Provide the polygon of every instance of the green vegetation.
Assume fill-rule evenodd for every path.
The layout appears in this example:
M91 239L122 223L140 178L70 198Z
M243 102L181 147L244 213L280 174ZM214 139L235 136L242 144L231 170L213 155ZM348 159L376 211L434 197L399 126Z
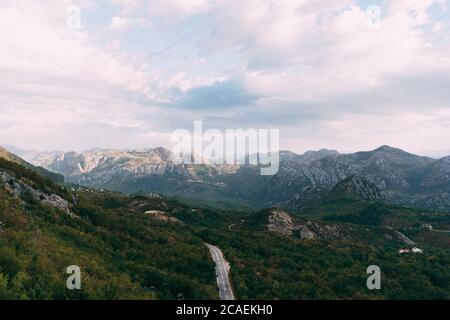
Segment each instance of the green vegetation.
M214 271L214 266L202 241L183 226L158 222L144 215L138 206L143 203L156 210L167 205L161 201L130 198L119 194L94 192L83 189L72 192L38 176L33 171L0 159L0 168L14 175L18 179L47 192L54 192L68 199L73 197L73 212L80 217L74 219L59 210L48 207L26 195L21 199L15 198L0 187L0 219L2 226L0 233L0 299L175 299L180 296L188 299L217 298ZM80 265L82 273L82 290L71 291L66 289L66 266Z
M294 237L286 237L267 231L267 210L259 214L229 210L192 208L156 195L144 194L129 196L56 183L19 164L0 159L0 173L7 173L10 181L0 181L0 299L218 299L218 294L213 263L204 242L219 246L232 267L232 283L239 299L450 299L450 234L432 232L423 228L425 222L444 229L450 225L450 215L391 206L378 202L342 199L295 213L302 219L320 219L352 230L350 236L331 240L304 240ZM75 217L49 205L25 191L14 197L11 189L17 181L45 193L57 195L68 202ZM422 255L399 255L398 250L406 245L391 237L394 229L400 230L417 241L426 252ZM370 292L366 287L366 268L371 264L380 265L382 272L382 290ZM82 290L71 291L66 288L66 268L71 265L80 265L82 274ZM152 209L182 222L164 221L151 215Z
M450 256L448 250L431 249L426 255L399 255L394 244L374 245L358 241L335 241L331 243L324 243L291 239L268 233L257 233L242 230L238 231L217 233L205 230L201 235L224 249L225 255L232 266L232 282L240 299L450 299ZM371 265L379 265L382 271L382 290L369 291L366 287L366 268Z

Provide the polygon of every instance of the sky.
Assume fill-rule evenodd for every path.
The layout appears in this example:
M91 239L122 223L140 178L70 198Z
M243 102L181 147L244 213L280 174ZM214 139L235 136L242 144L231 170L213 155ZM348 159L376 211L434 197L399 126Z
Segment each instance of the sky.
M0 0L0 143L14 145L26 149L79 151L94 148L143 148L167 145L174 129L193 130L194 121L202 121L205 128L229 129L268 128L280 129L280 147L297 152L323 148L337 149L342 152L370 150L382 145L389 145L422 155L438 156L450 154L450 8L448 0L387 0L383 1L319 0L78 0L33 1L29 0Z

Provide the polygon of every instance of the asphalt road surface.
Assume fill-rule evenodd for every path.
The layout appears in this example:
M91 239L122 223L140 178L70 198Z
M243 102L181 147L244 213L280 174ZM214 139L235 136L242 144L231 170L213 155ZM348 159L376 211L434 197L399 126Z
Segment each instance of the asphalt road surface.
M235 300L235 299L229 279L228 273L230 269L229 263L225 260L221 251L218 247L212 245L206 244L209 249L213 259L216 265L216 272L220 298L222 300Z
M396 231L397 233L404 242L409 245L415 245L416 243L405 235L398 231Z

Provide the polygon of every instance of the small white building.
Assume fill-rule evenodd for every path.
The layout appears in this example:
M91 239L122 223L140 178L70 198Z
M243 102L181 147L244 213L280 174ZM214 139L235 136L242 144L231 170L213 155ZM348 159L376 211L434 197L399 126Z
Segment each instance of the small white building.
M415 247L411 249L400 249L399 252L401 254L412 253L416 254L418 253L423 254L423 249L421 249L419 248Z
M422 254L423 253L423 249L421 249L416 247L412 249L413 254L414 253L418 253Z

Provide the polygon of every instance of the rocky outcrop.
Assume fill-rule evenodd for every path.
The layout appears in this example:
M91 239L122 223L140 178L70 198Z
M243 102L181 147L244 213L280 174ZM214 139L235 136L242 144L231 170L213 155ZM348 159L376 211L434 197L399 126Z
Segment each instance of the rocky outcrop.
M309 240L323 240L342 239L346 237L343 227L337 225L314 221L302 221L294 218L286 212L278 208L270 209L268 219L267 230L280 234L284 236L297 236L302 239Z
M290 236L292 235L295 229L295 225L293 220L291 216L287 213L280 209L272 209L268 218L267 230L278 233L283 235Z
M338 239L342 239L347 238L342 227L337 225L320 223L315 221L306 221L305 223L301 223L297 225L297 229L299 230L299 234L300 238L310 240L315 240L320 239L327 240Z
M68 215L73 218L77 218L78 216L70 210L70 206L68 202L57 194L48 194L34 188L25 183L6 172L0 170L0 187L3 187L6 191L12 195L17 198L21 198L26 195L33 197L36 200L41 202L41 204L50 207L60 210Z
M182 221L174 217L167 215L168 214L163 211L157 210L150 210L145 212L145 215L149 216L154 219L158 220L162 222L167 222L180 224L184 223Z

